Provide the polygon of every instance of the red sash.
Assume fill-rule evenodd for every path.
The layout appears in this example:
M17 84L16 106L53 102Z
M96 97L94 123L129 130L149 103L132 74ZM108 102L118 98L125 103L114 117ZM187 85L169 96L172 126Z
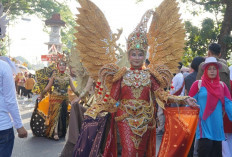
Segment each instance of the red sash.
M173 95L179 96L181 93L184 87L185 83L185 81L183 81L183 83L180 89L177 90Z

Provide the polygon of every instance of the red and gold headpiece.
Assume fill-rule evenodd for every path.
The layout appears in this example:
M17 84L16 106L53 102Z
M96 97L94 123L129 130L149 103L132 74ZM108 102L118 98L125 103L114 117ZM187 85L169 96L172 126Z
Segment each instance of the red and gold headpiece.
M149 20L151 16L154 12L153 10L148 10L143 16L140 23L138 25L135 29L129 36L127 40L127 52L128 52L133 49L142 50L146 55L146 53L148 49L147 32L147 23Z
M61 54L62 53L57 52L57 54L52 54L51 57L51 62L53 62L54 63L55 62L58 66L58 64L67 65L68 61L68 58L65 53Z

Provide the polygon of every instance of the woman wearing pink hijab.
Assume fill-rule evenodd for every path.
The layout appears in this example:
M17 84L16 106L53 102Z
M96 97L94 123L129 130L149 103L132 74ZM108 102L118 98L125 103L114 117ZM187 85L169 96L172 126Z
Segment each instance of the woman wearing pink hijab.
M204 73L201 80L195 81L190 90L189 96L194 97L197 101L197 103L200 107L199 119L197 128L196 133L196 137L199 141L198 150L198 157L222 157L222 141L225 140L225 135L223 127L223 111L225 111L232 122L232 103L230 93L227 87L224 83L220 81L219 72L219 68L221 68L221 64L217 62L216 58L212 57L207 57L205 63L202 67L204 69Z

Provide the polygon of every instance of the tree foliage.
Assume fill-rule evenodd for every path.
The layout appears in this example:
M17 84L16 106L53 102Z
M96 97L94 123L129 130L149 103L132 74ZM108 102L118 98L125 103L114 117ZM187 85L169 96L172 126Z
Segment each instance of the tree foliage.
M207 18L203 20L203 21L200 28L192 25L191 22L187 21L185 23L185 27L187 35L185 51L183 59L184 64L187 65L192 61L194 57L198 56L202 56L206 55L207 50L210 43L217 42L217 36L219 32L218 26L217 25L212 19L208 18Z
M10 12L8 13L10 20L15 19L15 18L25 14L35 14L39 17L44 21L51 18L53 13L60 13L62 20L66 22L66 27L61 29L61 38L62 42L64 45L63 50L67 51L65 52L70 52L71 47L75 44L73 42L74 38L74 34L75 30L74 31L75 23L74 16L70 10L66 3L68 1L67 0L62 3L59 2L55 0L29 0L31 1L25 0L2 0L2 3L4 7L4 10Z
M231 54L232 48L232 38L231 34L232 28L232 0L177 0L186 3L191 4L189 5L202 6L204 11L200 10L188 10L193 14L191 15L200 16L205 12L209 12L215 15L215 20L207 18L203 20L202 25L198 27L192 25L190 21L185 21L185 23L187 34L187 39L185 51L185 55L183 59L185 66L189 61L190 63L195 56L200 56L205 55L207 51L207 47L211 42L215 42L220 44L222 48L221 50L222 56L222 58L227 59L228 59L230 54ZM145 1L146 0L134 0L138 3L139 2Z
M227 59L231 52L232 46L232 39L231 35L232 27L232 0L181 0L184 2L191 2L194 4L203 6L205 11L215 14L217 27L214 28L216 29L212 29L215 32L208 32L208 31L212 30L209 27L209 30L208 30L206 26L205 32L200 37L205 40L209 41L211 40L217 42L221 45L222 49L221 48L222 58Z
M60 12L63 6L68 6L66 5L58 2L54 0L29 0L31 1L25 0L2 0L2 3L5 11L9 11L9 15L12 17L21 16L19 15L28 14L36 14L42 17L46 18L50 18L51 14Z

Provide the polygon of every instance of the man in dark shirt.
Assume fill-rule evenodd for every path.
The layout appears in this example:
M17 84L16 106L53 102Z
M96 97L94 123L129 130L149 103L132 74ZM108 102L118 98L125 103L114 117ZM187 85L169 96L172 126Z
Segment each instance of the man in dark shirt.
M188 93L191 87L194 82L195 81L196 81L197 74L198 72L198 68L201 63L205 61L205 58L201 57L195 57L192 62L191 65L191 67L194 71L190 74L187 76L186 76L184 80L185 80L185 92L187 96L188 94Z

